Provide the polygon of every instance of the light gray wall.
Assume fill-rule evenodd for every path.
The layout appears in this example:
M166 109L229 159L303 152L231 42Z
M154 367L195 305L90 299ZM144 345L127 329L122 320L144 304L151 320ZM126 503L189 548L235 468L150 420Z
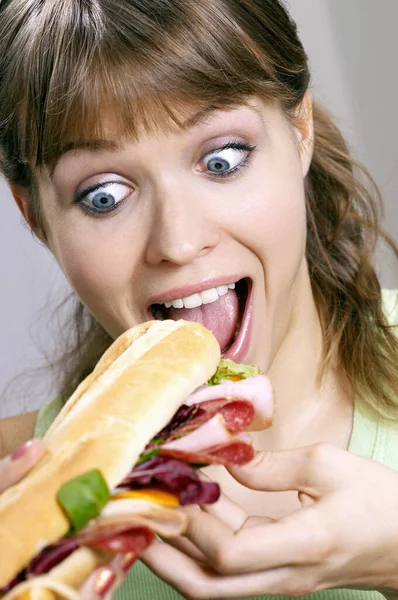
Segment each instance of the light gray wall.
M385 204L385 228L398 241L398 82L397 73L398 39L396 33L396 25L398 17L398 0L288 0L291 12L298 24L302 40L309 56L313 74L313 92L315 97L321 101L332 111L350 143L356 157L366 165L382 191ZM396 264L392 256L381 245L379 253L379 270L382 283L387 287L397 287L398 275Z
M398 240L398 149L396 57L398 53L398 44L395 30L398 19L398 0L289 0L291 11L297 23L313 69L313 95L331 109L358 156L365 161L383 191L386 203L386 226L394 238ZM0 198L2 210L0 222L0 280L2 286L0 300L0 392L16 374L38 364L43 356L32 337L43 347L50 348L54 341L46 310L38 320L38 312L50 299L55 300L65 295L67 288L63 276L46 250L33 240L31 234L22 226L18 212L4 183L0 182ZM0 418L36 408L51 395L49 379L43 375L32 378L28 387L25 380L18 377L16 382L1 399ZM391 259L383 254L380 259L382 280L386 284L397 287L397 271Z
M18 210L5 183L0 178L0 204L2 208L0 223L0 280L1 284L0 305L0 394L7 384L17 375L43 363L43 356L38 346L49 347L51 342L46 313L39 319L39 311L52 298L61 297L65 292L57 294L57 288L66 289L64 278L50 253L33 238L26 225L22 225L22 219ZM41 405L51 392L48 375L39 374L31 379L18 377L7 391L0 396L0 418L35 408Z

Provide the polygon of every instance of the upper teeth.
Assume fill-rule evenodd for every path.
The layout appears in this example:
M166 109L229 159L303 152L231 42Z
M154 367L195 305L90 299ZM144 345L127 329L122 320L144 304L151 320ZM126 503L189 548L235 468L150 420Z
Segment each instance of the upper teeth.
M228 289L235 289L235 282L227 285L223 285L213 288L205 290L201 292L184 298L180 298L164 303L167 308L193 308L201 306L203 304L208 304L217 301L219 297L225 295L228 291Z

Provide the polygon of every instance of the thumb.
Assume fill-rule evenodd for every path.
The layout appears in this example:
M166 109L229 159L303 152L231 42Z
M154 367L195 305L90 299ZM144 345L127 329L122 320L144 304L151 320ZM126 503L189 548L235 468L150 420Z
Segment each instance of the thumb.
M45 453L45 445L41 440L33 439L26 442L16 450L15 450L13 454L0 460L0 492L1 492L18 482L25 475L26 475Z
M232 465L227 467L230 474L241 484L252 489L266 491L298 491L313 496L318 496L321 488L324 492L326 487L331 488L331 472L335 471L335 452L343 452L331 445L322 443L291 450L278 452L258 452L253 460L247 464L239 467Z

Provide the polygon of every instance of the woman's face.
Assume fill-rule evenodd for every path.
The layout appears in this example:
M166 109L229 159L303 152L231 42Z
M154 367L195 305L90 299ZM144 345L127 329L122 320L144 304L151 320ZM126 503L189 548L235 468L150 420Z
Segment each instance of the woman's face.
M310 289L305 260L306 221L303 179L309 167L310 155L297 142L297 133L285 119L279 109L256 100L246 107L212 113L189 129L141 136L138 142L120 142L111 137L92 148L84 147L70 150L61 157L51 175L39 175L39 189L48 244L73 288L91 313L113 337L153 316L200 320L214 331L227 355L239 361L257 364L266 371L300 309L299 301ZM168 309L164 303L173 301L175 305ZM226 289L219 286L235 284Z

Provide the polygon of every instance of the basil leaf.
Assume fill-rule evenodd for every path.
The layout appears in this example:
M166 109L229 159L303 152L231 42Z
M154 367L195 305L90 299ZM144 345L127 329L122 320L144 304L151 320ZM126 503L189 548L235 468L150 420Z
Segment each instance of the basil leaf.
M69 481L62 485L57 494L57 499L67 516L71 524L73 532L76 532L81 529L93 518L99 514L110 498L110 492L107 484L102 474L99 470L95 469L79 476Z

